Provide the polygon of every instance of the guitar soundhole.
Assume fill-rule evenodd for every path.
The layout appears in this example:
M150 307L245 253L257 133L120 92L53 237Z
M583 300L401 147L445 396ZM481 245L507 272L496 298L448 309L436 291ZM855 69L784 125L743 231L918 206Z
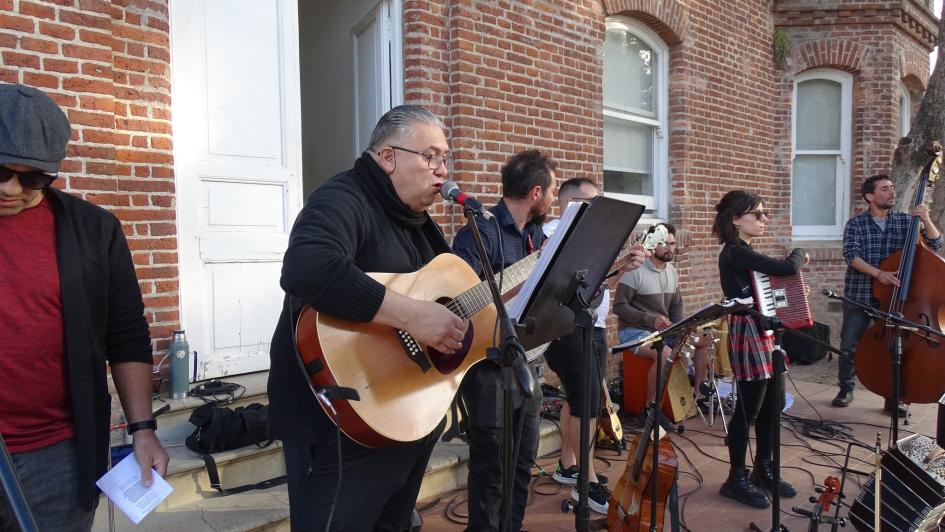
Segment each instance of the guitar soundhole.
M467 329L462 344L461 348L452 354L444 354L434 349L428 347L429 358L434 367L442 374L447 374L451 373L459 367L467 355L472 343L474 334L474 328L472 322L469 320Z

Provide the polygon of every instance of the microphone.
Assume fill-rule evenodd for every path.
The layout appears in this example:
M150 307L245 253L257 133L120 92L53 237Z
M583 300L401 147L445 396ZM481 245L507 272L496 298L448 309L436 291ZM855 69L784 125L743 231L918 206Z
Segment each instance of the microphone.
M840 299L841 298L837 294L830 290L826 288L825 288L821 290L821 294L830 298Z
M487 220L493 218L493 214L484 208L482 204L473 197L461 191L456 183L451 180L446 180L440 188L440 193L443 198L461 205Z

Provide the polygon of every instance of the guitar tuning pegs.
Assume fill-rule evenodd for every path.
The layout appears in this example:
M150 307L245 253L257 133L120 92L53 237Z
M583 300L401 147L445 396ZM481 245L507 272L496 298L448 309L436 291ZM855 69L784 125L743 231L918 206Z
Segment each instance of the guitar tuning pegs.
M813 496L812 496L808 499L810 503L816 503L818 502L818 498Z

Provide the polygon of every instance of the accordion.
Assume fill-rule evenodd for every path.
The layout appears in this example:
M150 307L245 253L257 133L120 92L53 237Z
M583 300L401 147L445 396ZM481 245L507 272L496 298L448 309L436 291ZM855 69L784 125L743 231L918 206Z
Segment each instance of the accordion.
M773 276L758 272L752 271L751 276L756 310L765 316L779 318L786 328L796 329L809 327L813 325L813 320L807 296L807 288L800 272L790 276Z
M882 470L879 494L880 502L880 532L893 531L938 531L945 509L945 465L942 458L933 458L938 447L935 440L918 433L901 440L884 454L880 466ZM875 475L870 475L851 507L849 519L858 531L874 531L874 513L876 492Z

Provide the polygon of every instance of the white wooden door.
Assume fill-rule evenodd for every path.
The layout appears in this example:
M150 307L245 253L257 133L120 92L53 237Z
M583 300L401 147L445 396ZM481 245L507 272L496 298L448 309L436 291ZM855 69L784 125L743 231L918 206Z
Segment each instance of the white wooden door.
M382 0L351 30L354 65L356 137L354 141L353 157L357 157L368 145L373 128L383 113L400 104L403 100L400 58L400 36L399 1Z
M297 0L176 0L171 2L171 23L173 122L179 241L181 317L192 350L198 351L198 380L267 369L269 345L284 295L278 284L282 260L292 222L301 205L301 152Z

